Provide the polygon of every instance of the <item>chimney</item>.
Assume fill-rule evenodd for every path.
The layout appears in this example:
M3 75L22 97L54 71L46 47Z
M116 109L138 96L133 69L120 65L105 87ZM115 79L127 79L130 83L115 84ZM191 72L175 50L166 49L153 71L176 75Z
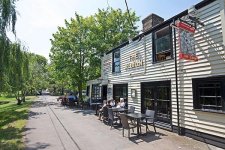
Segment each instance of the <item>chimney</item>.
M155 26L163 22L165 20L163 18L153 13L151 14L144 19L142 20L143 28L143 32L147 32L145 31L149 30Z

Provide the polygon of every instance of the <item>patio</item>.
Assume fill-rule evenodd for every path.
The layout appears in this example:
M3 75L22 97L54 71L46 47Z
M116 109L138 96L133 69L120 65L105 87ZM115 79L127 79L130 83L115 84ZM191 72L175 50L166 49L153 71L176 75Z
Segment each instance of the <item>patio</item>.
M128 150L137 149L151 149L158 150L165 149L172 150L177 149L188 150L193 149L198 150L202 150L217 149L217 148L207 144L182 136L178 136L177 134L164 130L158 128L156 129L157 133L155 135L153 127L149 126L150 131L147 135L143 136L137 136L131 132L130 138L128 138L128 133L125 129L125 137L122 136L122 128L112 128L101 121L97 119L99 118L95 114L95 110L83 110L62 106L57 102L55 97L47 96L40 97L31 110L32 114L30 117L26 128L28 129L25 134L25 141L28 149L33 149L37 148L37 143L41 144L42 143L45 147L42 149L76 149L87 150L91 149L102 150L109 149L107 150L124 149ZM145 132L145 127L143 127L141 132ZM133 132L136 133L136 128Z

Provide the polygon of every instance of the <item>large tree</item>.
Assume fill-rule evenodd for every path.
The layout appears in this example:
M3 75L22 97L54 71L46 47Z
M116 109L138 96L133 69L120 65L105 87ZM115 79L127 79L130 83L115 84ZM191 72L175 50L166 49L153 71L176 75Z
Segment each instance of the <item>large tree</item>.
M111 8L109 8L105 10L104 9L100 10L95 15L87 17L82 17L76 13L74 18L69 21L65 20L65 27L58 27L58 31L53 35L53 39L51 41L52 45L50 58L56 71L58 71L65 76L69 76L71 84L77 86L80 95L82 95L82 89L87 80L94 79L100 76L101 62L101 57L105 52L114 47L122 43L128 39L128 37L132 37L137 34L137 28L130 25L130 20L135 24L139 18L135 16L135 12L131 12L130 19L127 12L123 12L119 9L115 10Z

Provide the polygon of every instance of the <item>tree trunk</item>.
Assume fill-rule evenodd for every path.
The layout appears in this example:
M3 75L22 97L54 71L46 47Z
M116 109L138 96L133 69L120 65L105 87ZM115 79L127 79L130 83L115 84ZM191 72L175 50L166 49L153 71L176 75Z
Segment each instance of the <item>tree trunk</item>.
M62 87L61 90L61 95L64 95L64 87Z
M22 95L21 98L22 102L25 102L25 94L26 96L25 91L22 91Z
M79 98L78 103L82 102L83 101L82 92L82 81L80 81L78 82L78 86Z

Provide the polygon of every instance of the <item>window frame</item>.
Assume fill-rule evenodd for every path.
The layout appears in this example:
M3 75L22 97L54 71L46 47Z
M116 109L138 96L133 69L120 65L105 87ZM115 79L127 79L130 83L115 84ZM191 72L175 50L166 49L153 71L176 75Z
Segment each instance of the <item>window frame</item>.
M217 76L202 78L198 78L192 79L193 99L193 108L194 110L203 111L219 113L225 113L225 75L223 76ZM200 91L199 83L200 84L214 83L216 82L220 83L221 100L221 104L222 106L221 110L209 109L211 108L205 109L201 108ZM217 107L215 106L220 107L219 105L214 106ZM206 96L208 95L204 95L202 96Z
M174 59L173 52L173 38L172 31L172 27L169 26L171 25L166 24L168 25L165 25L159 29L158 29L153 32L152 33L152 44L153 42L152 47L152 63L155 64L153 63L158 63ZM160 31L166 29L164 28L169 28L169 33L170 41L169 39L170 43L170 54L171 52L170 57L169 59L157 60L156 55L157 57L156 48L156 39L157 41L156 37L156 33ZM161 37L157 39L163 38ZM165 37L164 35L163 37ZM160 53L162 53L161 51Z
M113 99L117 102L119 102L119 98L124 98L125 101L129 100L128 99L128 84L126 83L122 84L113 84Z
M120 49L113 51L112 56L112 73L119 73L121 72L121 54L120 56L121 52L120 54ZM119 57L120 55L119 59L120 60L116 62L119 62L119 71L117 72L115 70L115 64L114 60L115 60L114 54L117 53L119 52Z
M101 99L101 86L98 84L92 84L92 87L91 98L97 100L97 99Z

